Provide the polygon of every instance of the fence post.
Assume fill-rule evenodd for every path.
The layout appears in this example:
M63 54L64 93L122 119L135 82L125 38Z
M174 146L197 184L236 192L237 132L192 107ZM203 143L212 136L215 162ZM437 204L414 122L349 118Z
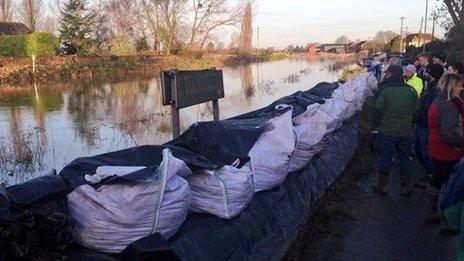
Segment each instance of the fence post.
M35 77L36 71L36 66L35 64L36 60L36 56L34 53L31 58L32 58L32 69L34 77Z

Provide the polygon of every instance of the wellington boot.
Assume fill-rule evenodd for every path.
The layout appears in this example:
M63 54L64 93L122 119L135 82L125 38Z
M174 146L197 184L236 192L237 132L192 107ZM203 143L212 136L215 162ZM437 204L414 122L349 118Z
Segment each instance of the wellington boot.
M420 188L424 188L424 190L427 186L429 182L430 178L430 177L428 174L424 176L419 179L415 182L415 186Z
M389 176L384 174L379 174L378 176L378 180L377 184L373 186L374 190L375 190L379 193L383 195L385 195L388 193L387 188L387 187L389 180Z
M410 185L410 176L408 176L404 175L400 177L401 183L401 195L405 197L409 197L411 195L412 191Z
M437 206L438 200L438 196L434 195L428 195L428 206L426 220L429 223L437 224L440 223L440 215L439 215Z

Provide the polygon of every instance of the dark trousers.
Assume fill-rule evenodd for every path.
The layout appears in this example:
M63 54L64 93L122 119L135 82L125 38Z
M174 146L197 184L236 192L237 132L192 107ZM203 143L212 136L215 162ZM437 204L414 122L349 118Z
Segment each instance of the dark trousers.
M421 164L425 169L427 175L428 174L429 175L434 173L434 169L433 162L428 156L428 141L429 131L428 127L419 125L418 123L414 128L414 132L415 144L414 142L415 153L419 160Z
M402 137L394 137L379 133L379 148L380 154L379 173L387 175L390 173L395 153L398 157L399 165L399 171L400 175L408 175L408 176L412 174L412 168L410 156L410 152L412 143L412 139L410 136Z
M429 184L427 188L427 193L431 194L432 195L439 195L440 192L443 185L448 182L449 177L452 169L455 165L459 163L459 160L449 161L439 161L433 160L434 167L434 171L431 179Z

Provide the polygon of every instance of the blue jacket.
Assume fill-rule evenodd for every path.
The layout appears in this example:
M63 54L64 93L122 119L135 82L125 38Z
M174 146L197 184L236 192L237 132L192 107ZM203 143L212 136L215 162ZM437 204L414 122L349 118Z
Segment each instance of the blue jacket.
M433 87L427 87L425 91L423 93L420 101L420 105L418 114L416 119L417 119L416 123L422 127L428 128L428 110L430 106L437 96L438 94L438 90L435 84Z

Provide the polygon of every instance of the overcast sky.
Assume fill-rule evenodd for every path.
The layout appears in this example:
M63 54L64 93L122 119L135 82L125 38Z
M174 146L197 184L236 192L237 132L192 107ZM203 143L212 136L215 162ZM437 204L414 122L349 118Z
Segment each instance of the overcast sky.
M405 17L404 27L411 33L419 32L421 19L425 14L425 0L383 0L378 1L366 0L258 0L254 25L256 37L256 27L260 27L260 37L259 44L261 48L271 46L282 48L290 44L297 45L306 44L310 42L333 42L338 36L347 35L354 40L358 39L367 40L381 30L391 30L400 33L400 17ZM443 30L438 24L435 31L438 37L443 37ZM430 9L434 9L438 4L436 0L429 0ZM428 33L433 29L431 20L428 24ZM253 43L256 44L256 38Z

